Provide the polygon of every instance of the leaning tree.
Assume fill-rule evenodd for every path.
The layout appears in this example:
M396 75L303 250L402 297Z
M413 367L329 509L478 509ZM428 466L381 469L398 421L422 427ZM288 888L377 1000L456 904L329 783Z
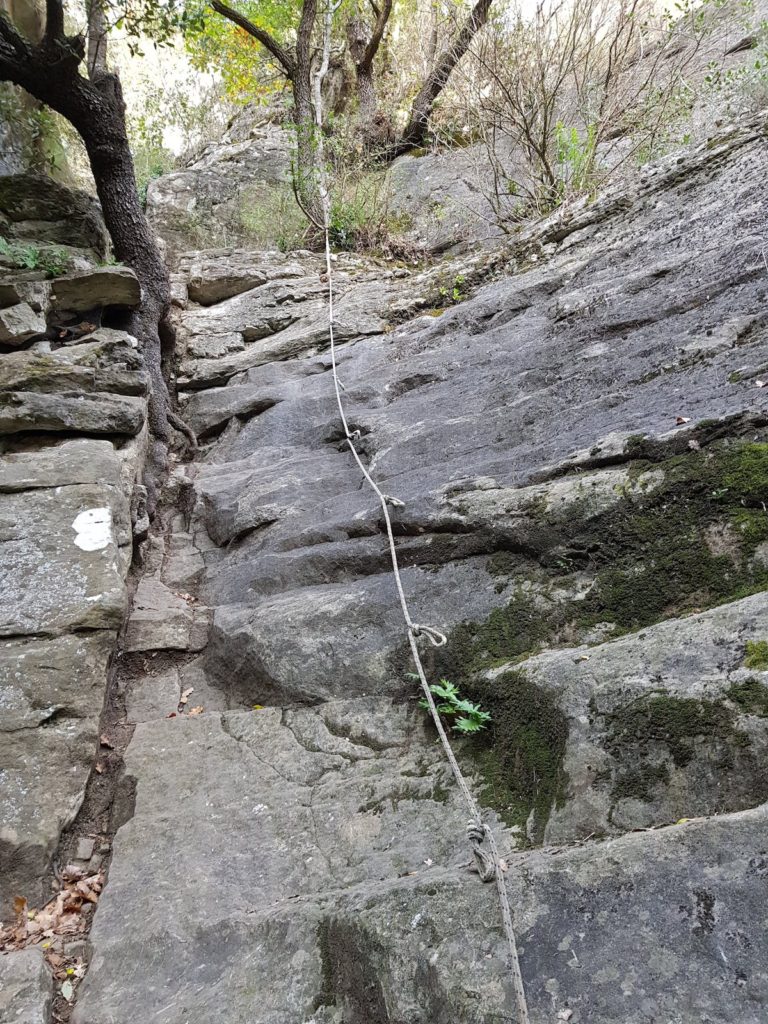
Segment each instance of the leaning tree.
M138 194L126 126L125 108L119 76L107 68L107 33L112 20L130 18L129 31L151 30L159 39L168 38L174 29L174 9L143 0L122 12L94 1L88 13L88 24L79 32L67 33L63 0L46 0L45 28L39 42L25 37L4 13L0 13L0 81L13 83L68 120L83 140L115 257L134 270L142 287L142 301L131 326L139 341L150 377L149 422L151 441L146 477L150 510L156 505L158 485L166 469L171 425L182 432L194 443L194 436L172 410L169 390L163 374L161 333L169 307L170 293L168 272L146 218Z

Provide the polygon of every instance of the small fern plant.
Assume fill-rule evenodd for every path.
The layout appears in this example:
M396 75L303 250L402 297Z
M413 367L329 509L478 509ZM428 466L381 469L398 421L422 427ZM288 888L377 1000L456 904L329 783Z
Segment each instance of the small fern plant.
M441 679L438 683L430 684L430 691L436 699L436 705L440 714L452 718L451 725L454 731L464 734L473 734L482 730L491 721L491 714L483 709L478 705L461 697L457 686L445 679ZM425 709L429 709L429 705L426 699L422 698L419 705Z

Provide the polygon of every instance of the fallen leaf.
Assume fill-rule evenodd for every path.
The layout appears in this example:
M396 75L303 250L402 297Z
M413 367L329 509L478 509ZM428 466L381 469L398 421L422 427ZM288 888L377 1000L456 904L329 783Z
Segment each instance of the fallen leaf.
M196 706L191 708L188 713L190 716L199 715L204 712L204 708L201 704L200 706Z
M184 705L187 703L188 699L192 692L194 692L194 687L189 687L183 691L179 699L179 704Z
M764 387L768 386L768 381L765 381L758 379L755 382L755 386L758 388L764 388Z
M77 891L82 895L85 900L94 904L98 903L98 895L92 891L85 881L80 881L77 885Z
M61 989L61 995L68 1001L72 1001L74 994L74 988L71 981L67 980L63 982Z
M575 657L573 662L577 663L589 660L591 656L584 654Z
M175 712L171 712L165 717L170 718L177 717L177 713Z
M100 745L109 749L115 749L113 744L105 734L100 735Z
M427 866L431 866L433 865L433 861L431 858L427 858L422 862Z
M568 1021L573 1017L573 1011L570 1009L564 1009L557 1014L557 1020Z
M690 417L677 416L675 421L677 425L682 425L690 422Z
M100 763L96 763L94 767L95 767L95 771L99 774L103 774L104 770L104 766Z
M264 708L264 706L259 704L255 704L254 706L253 704L253 711L265 709Z
M26 914L27 910L27 900L23 897L18 896L13 898L13 911L16 916L22 916Z

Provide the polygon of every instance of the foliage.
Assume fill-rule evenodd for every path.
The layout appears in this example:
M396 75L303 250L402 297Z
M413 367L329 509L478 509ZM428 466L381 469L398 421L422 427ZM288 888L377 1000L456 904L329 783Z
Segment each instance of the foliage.
M457 732L465 734L474 734L485 728L491 719L490 713L483 710L478 704L462 698L457 687L445 679L441 679L438 684L430 684L430 692L440 700L436 703L437 709L441 714L452 718L452 728ZM420 702L421 707L429 710L429 704L424 697Z
M4 257L9 260L13 268L23 270L42 270L50 277L56 277L66 272L70 262L68 253L63 247L55 246L41 247L34 245L8 240L0 235L0 257Z
M715 60L709 63L705 80L705 86L712 95L724 100L732 113L737 113L740 108L764 105L768 96L768 20L763 19L755 28L753 47L754 55L748 62L732 68L722 68Z
M574 125L568 128L559 120L555 127L555 157L558 181L558 193L560 198L564 198L570 193L578 194L589 190L593 181L596 152L597 128L596 124L588 124L583 139Z
M61 177L66 164L62 147L60 119L49 109L37 104L20 90L4 84L0 89L0 122L21 150L24 163L33 171Z
M202 11L197 19L191 22L185 36L185 43L193 68L202 71L213 71L220 74L227 97L234 103L261 102L267 103L284 88L284 78L276 72L269 54L254 38L241 28L213 13ZM237 10L260 28L279 38L289 37L295 30L301 8L300 0L268 0L264 3L249 0L237 4Z
M492 32L484 37L457 88L457 101L469 134L480 139L494 180L488 196L500 224L509 228L533 214L544 214L576 196L592 193L596 187L621 173L627 164L642 162L663 153L690 115L693 97L688 73L705 37L717 27L721 0L681 0L672 12L661 13L654 0L575 0L567 5L556 0L542 0L530 14L518 6L497 15Z

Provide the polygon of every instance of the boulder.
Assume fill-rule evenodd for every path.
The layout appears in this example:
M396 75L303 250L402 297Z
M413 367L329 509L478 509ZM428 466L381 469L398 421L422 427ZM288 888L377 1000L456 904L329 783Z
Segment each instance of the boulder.
M0 310L0 344L15 346L21 346L36 336L44 333L46 329L46 323L44 317L37 313L26 303L22 302Z
M78 313L90 311L97 308L110 307L137 308L141 301L141 288L135 273L126 267L110 266L55 278L52 289L52 298L54 306L59 310Z

